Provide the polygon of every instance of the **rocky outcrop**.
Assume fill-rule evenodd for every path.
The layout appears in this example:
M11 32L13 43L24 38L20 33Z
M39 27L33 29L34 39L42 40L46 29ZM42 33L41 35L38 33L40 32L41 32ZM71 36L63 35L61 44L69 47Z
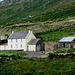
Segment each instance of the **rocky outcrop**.
M24 2L33 1L31 0L5 0L0 2L0 7L5 6L11 5L14 4L19 4Z

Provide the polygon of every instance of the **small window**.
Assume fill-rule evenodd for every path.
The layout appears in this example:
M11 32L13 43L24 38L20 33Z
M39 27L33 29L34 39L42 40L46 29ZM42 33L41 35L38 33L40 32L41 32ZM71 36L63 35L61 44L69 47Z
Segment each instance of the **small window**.
M12 38L11 41L12 43Z
M6 46L4 46L4 50L6 50Z
M22 45L21 43L21 47L22 49Z
M29 50L29 46L27 46L27 52Z
M22 43L22 38L21 41Z
M17 43L17 38L16 41Z
M17 45L16 43L16 47L17 49Z
M11 47L12 49L12 44Z

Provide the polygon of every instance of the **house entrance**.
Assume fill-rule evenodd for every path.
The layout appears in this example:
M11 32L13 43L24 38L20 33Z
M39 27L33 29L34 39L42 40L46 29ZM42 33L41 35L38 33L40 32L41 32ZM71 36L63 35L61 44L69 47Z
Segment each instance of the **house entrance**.
M29 51L29 46L27 46L27 51Z
M65 43L63 43L63 47L65 48Z
M36 51L40 51L40 45L37 45L36 47Z

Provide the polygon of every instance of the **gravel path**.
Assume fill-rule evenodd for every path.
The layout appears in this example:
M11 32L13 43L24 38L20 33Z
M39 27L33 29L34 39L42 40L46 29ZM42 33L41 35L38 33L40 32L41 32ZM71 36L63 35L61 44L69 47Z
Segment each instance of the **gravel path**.
M28 55L24 57L41 57L42 55L42 53L40 52L24 52L28 54Z

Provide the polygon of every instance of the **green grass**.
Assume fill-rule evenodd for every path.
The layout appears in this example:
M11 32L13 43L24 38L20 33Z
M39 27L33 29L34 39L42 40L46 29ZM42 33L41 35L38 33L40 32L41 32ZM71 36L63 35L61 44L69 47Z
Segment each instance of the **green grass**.
M56 54L61 53L66 53L67 49L66 48L62 48L60 49L56 49L54 50Z
M57 59L53 58L55 59L50 59L50 60L47 58L28 58L24 59L20 59L8 61L1 62L3 63L0 62L0 75L10 75L8 74L15 75L63 75L61 74L66 75L75 75L75 60L73 59L63 58L65 59Z
M75 52L75 48L73 48L69 50L68 49L67 53L71 53Z
M75 52L75 48L69 49L65 48L61 48L59 49L55 49L54 52L55 54L62 53L71 53Z
M53 29L49 31L41 32L35 34L36 36L41 37L44 39L42 40L46 42L51 41L56 41L61 40L59 39L65 36L70 36L75 35L75 23L74 25L66 27L62 28L64 27L58 27L60 28Z
M20 51L8 51L6 52L0 52L0 56L12 56L13 55L22 57L28 55L24 52Z
M4 7L0 7L0 18L1 16L0 20L0 24L5 26L14 24L19 23L24 23L30 21L30 22L43 21L52 20L60 18L63 18L75 16L74 12L75 14L74 6L75 8L75 1L73 0L67 1L69 0L63 0L65 1L59 0L53 0L48 2L48 0L40 0L42 1L38 0L38 3L37 0L33 0L33 5L32 2L25 2L21 4L14 4ZM28 18L29 15L33 15L35 17L31 18ZM43 4L45 4L45 10L43 5ZM25 18L27 19L22 19ZM61 3L63 4L60 4Z

